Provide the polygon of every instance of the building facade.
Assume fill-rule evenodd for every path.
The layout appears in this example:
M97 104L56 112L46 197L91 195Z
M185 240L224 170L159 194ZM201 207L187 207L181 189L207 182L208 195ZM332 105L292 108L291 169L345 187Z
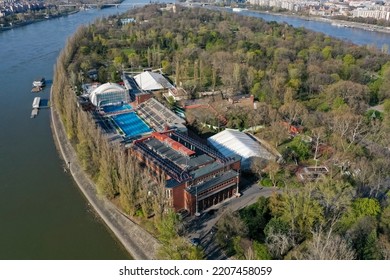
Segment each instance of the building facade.
M166 181L165 192L170 205L176 211L187 210L192 215L202 212L210 207L219 203L238 194L239 190L240 174L240 157L226 157L216 151L181 133L173 130L163 132L153 132L150 136L134 141L132 148L132 152L138 159L155 173L156 177L163 175Z

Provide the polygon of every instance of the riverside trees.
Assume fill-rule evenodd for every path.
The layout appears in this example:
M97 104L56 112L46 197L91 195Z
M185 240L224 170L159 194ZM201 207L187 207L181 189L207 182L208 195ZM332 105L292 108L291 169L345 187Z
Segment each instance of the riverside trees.
M98 69L98 81L116 81L121 69L161 68L176 84L181 85L195 98L199 91L221 91L225 96L251 92L258 102L257 110L236 108L225 112L228 126L240 129L258 125L264 126L261 136L268 139L286 158L285 166L273 161L268 168L273 186L287 188L282 194L260 202L239 216L231 214L236 221L241 217L245 224L238 222L240 235L227 235L233 246L229 250L245 257L271 257L275 258L328 256L320 249L329 244L347 256L361 258L384 258L390 242L388 222L388 200L389 156L385 156L388 152L390 124L389 95L389 56L380 52L342 42L321 34L273 22L267 23L258 19L204 9L176 7L176 14L171 10L161 10L158 4L128 11L125 15L102 19L88 26L80 28L68 42L57 61L53 89L53 101L63 120L69 139L74 143L82 164L96 182L100 194L118 202L126 213L146 217L155 212L156 223L163 221L167 207L161 187L164 182L163 177L152 185L148 172L141 168L128 151L107 141L91 116L77 107L76 97L90 67ZM326 160L331 169L329 181L320 181L304 185L298 183L288 165L317 164ZM285 124L305 127L304 133L314 138L314 144L301 135L293 139ZM384 112L366 114L366 108L382 102L386 105ZM134 18L130 24L122 25L120 18ZM357 208L376 208L375 216L368 212ZM173 257L173 252L167 251L163 255ZM224 225L224 231L234 232ZM246 244L245 250L239 250L242 244ZM162 232L169 227L160 226ZM323 151L328 146L328 155ZM366 237L370 242L363 242Z

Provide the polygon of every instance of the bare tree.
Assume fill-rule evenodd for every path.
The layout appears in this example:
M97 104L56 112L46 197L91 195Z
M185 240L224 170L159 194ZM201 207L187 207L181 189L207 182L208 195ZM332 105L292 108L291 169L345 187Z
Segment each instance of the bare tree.
M150 186L151 198L155 215L157 215L157 218L161 220L169 204L169 202L167 196L166 181L164 173L157 175L157 180L153 183Z
M282 116L290 125L295 124L301 124L303 120L308 113L307 109L300 103L296 101L292 101L283 105L279 108L279 111Z
M293 236L291 233L287 233L278 232L271 228L267 234L266 243L268 250L272 256L272 257L276 259L280 259L292 248L296 246Z
M314 158L317 167L318 157L319 147L321 143L321 141L325 136L326 132L324 127L319 127L312 130L312 136L313 134L315 148L313 160Z
M341 149L345 152L349 151L352 145L356 144L361 138L367 129L364 125L363 117L356 115L352 113L347 110L339 110L335 111L329 119L328 122L329 127L332 132L339 137Z
M333 234L331 229L326 232L321 231L313 232L312 239L307 242L307 246L306 250L302 255L302 259L313 260L351 260L355 259L355 252L351 247L346 240L335 234Z

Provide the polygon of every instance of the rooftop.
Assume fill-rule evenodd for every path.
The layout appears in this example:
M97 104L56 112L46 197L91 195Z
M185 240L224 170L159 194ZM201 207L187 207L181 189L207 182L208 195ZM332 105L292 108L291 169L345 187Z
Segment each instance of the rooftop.
M196 170L200 170L209 166L213 165L214 159L209 156L205 154L195 155L195 151L190 158L188 155L184 154L173 148L169 144L158 139L157 140L152 133L152 137L147 138L144 143L149 149L153 151L161 157L169 160L182 170L190 171L200 167L205 166L205 167ZM195 171L190 173L195 179L200 173ZM222 167L218 164L220 169Z
M119 84L113 83L106 83L104 84L103 84L94 89L91 93L91 95L96 94L100 94L112 92L125 91L125 89L121 86Z
M171 128L177 128L181 130L186 130L185 124L185 120L181 118L174 113L159 102L156 99L152 98L140 104L137 108L138 113L145 119L146 119L153 128L157 131L165 131L167 125Z
M254 139L245 133L237 130L229 129L225 129L225 130L213 136L208 138L209 143L226 157L232 156L235 154L240 156L246 159L252 157L259 157L270 160L274 158L274 156L258 142Z
M149 90L149 91L165 89L173 88L173 85L161 74L153 72L147 71L146 71L134 76L134 78L138 85L142 90Z
M190 194L195 195L197 192L201 197L201 193L206 190L221 183L238 176L238 173L232 170L228 170L230 171L225 172L220 175L213 178L209 180L196 185L189 188L187 190Z

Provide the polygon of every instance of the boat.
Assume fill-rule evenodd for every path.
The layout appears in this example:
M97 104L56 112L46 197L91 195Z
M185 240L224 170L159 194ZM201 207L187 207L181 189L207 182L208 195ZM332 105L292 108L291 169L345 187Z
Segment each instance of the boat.
M31 117L29 118L35 118L38 114L38 110L39 109L36 108L32 109Z
M246 8L232 8L232 11L235 12L239 12L249 10Z
M45 86L45 84L46 82L44 77L40 77L36 79L33 82L33 87L41 87Z
M40 97L35 97L32 104L32 108L34 109L38 109L40 105Z

